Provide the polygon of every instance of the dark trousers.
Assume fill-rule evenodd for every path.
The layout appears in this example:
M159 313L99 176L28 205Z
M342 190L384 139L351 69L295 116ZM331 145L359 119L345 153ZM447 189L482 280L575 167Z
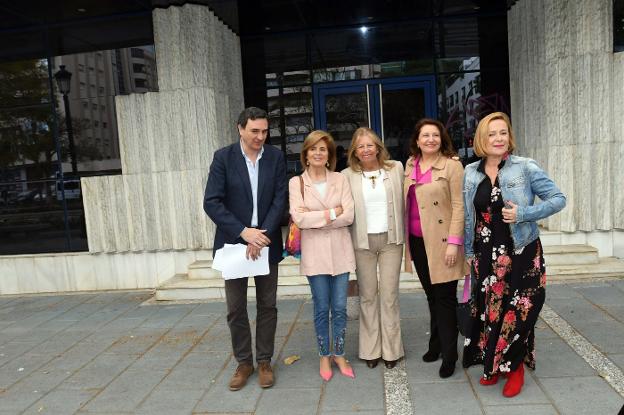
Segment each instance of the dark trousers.
M274 344L277 320L276 296L278 269L278 264L270 264L270 273L265 276L258 276L254 277L256 288L257 315L256 320L256 361L271 361L274 351ZM239 363L253 363L252 339L249 320L247 312L247 298L248 278L225 280L225 291L227 307L227 320L231 335L233 354Z
M429 271L427 256L423 239L410 235L409 239L411 256L415 266L418 276L427 298L430 314L430 330L429 351L441 353L444 362L456 362L458 358L457 348L458 332L456 311L457 303L457 280L444 283L432 284Z

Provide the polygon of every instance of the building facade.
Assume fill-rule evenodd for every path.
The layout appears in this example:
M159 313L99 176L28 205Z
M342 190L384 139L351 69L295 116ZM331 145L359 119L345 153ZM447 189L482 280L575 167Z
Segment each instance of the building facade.
M472 137L478 120L494 111L510 112L519 144L518 154L535 158L568 195L568 208L542 224L559 235L562 243L588 243L599 248L601 256L624 256L622 201L617 175L624 136L620 113L624 83L618 17L624 10L619 1L578 2L522 0L512 3L460 0L448 3L429 0L414 2L392 1L381 9L375 2L344 2L330 9L309 3L266 1L257 2L215 1L184 2L148 1L121 6L113 2L94 2L83 9L65 11L82 19L52 22L47 26L2 27L11 36L41 40L44 46L12 50L9 41L0 47L0 82L10 103L0 108L0 142L5 157L0 157L0 234L0 294L155 287L188 267L194 260L211 258L213 226L202 210L203 189L214 150L237 140L235 120L242 107L252 105L268 109L270 120L270 143L285 151L290 175L302 170L297 158L305 135L313 129L328 129L341 146L348 147L353 130L364 125L377 130L394 158L405 162L414 123L424 115L444 121L463 160L471 156ZM71 172L67 151L66 113L52 76L62 64L72 72L70 108L78 154L78 172ZM81 28L102 23L98 36ZM79 177L80 190L68 192ZM72 43L77 36L90 41Z

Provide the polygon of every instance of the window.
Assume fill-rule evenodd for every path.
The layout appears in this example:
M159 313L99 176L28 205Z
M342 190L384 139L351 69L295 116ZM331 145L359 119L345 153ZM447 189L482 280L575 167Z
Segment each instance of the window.
M144 73L145 71L145 65L141 64L134 63L133 66L133 72L136 73Z
M97 110L98 106L97 103L92 103L92 109Z
M107 128L107 122L102 122L102 126L103 128Z
M94 120L94 126L97 127L99 126L99 121L98 120Z
M98 93L101 95L103 95L105 91L104 92L104 87L98 87Z
M142 58L144 57L144 53L143 49L137 48L131 48L131 56L134 57Z
M138 88L145 88L147 87L147 83L145 79L135 79L135 86Z
M614 48L613 47L614 52L624 52L624 0L613 0L613 26Z

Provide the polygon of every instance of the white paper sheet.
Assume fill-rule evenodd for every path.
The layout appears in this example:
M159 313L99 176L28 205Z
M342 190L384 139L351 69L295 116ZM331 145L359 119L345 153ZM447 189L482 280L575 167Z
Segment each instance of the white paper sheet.
M221 271L224 279L230 279L243 278L247 277L265 275L269 274L269 265L268 261L269 253L269 247L262 248L258 259L254 261L246 258L246 252L247 246L242 244L225 244L223 248L217 250L213 259L212 268Z

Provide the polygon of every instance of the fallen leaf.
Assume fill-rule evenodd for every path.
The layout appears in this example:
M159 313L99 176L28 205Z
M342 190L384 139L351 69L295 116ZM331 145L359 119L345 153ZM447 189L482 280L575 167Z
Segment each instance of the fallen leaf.
M284 360L284 364L289 365L290 365L299 360L300 360L301 357L298 355L293 355L286 357Z

